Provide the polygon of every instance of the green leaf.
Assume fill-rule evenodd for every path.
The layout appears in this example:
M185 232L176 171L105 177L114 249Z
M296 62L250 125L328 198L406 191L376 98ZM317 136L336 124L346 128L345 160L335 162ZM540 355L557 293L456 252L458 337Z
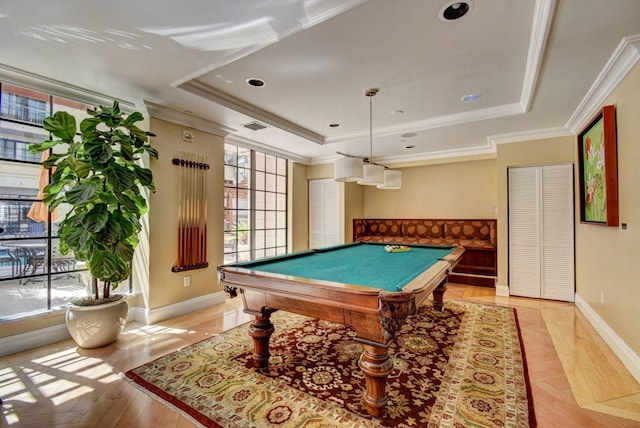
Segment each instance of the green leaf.
M85 182L74 187L69 190L66 194L66 198L67 202L73 205L78 205L83 204L90 200L94 195L98 188L97 184L89 182Z
M116 202L121 204L121 209L130 212L137 214L139 213L139 208L135 200L130 197L124 193L120 193L116 195Z
M133 165L133 168L136 175L141 185L147 187L152 184L153 180L153 176L151 170L147 168L143 168L138 165Z
M95 162L104 164L108 162L112 158L113 154L113 150L107 142L100 140L96 140L91 142L87 142L85 145L85 149L90 158Z
M132 161L134 157L134 155L133 148L129 142L122 141L120 144L121 153L123 157L126 161Z
M145 145L144 149L150 156L151 157L155 159L158 159L159 155L157 150L149 145Z
M46 117L44 120L44 129L46 130L55 136L66 142L70 142L74 139L76 131L76 122L75 117L68 113L63 111L58 111L52 116Z
M53 153L48 157L46 161L44 161L42 165L45 169L49 169L53 166L54 166L56 162L60 159L65 157L67 155L63 154Z
M136 177L135 173L131 170L118 164L111 163L104 171L107 181L112 187L115 192L123 192L134 186Z
M113 253L108 251L97 251L89 262L89 269L94 276L99 279L117 283L126 279L130 273L130 267L124 260Z
M41 153L55 146L60 143L60 140L48 140L41 143L36 143L30 144L28 149L30 153Z
M95 132L97 126L99 125L100 121L98 118L92 117L91 118L87 118L81 121L80 126L80 130L83 137L93 132Z
M83 226L89 231L93 233L98 232L103 229L107 222L109 215L106 204L97 204L90 210L86 214L83 219Z
M139 121L145 120L144 119L143 115L139 112L134 112L127 116L124 121L122 125L128 128L132 125Z

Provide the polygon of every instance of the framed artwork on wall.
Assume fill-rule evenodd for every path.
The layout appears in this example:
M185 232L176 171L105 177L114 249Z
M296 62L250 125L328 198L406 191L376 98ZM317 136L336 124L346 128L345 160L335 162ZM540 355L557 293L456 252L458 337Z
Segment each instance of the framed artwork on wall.
M578 146L579 179L580 189L580 218L582 223L610 226L618 226L619 219L618 202L617 168L616 116L615 107L611 105L603 108L578 136L577 142Z

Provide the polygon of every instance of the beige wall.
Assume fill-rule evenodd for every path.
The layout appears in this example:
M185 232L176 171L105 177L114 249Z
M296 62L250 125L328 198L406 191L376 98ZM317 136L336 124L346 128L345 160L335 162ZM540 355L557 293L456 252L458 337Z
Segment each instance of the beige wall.
M308 220L309 214L309 189L307 177L307 166L294 162L290 162L289 179L289 210L288 214L289 232L289 245L290 251L295 252L308 249L309 224Z
M640 355L640 335L637 330L640 323L640 311L638 305L640 301L640 145L638 137L640 133L640 102L637 96L640 92L640 64L633 69L605 101L604 105L616 105L617 133L619 203L620 222L628 224L628 230L623 230L619 227L608 227L580 224L578 207L576 205L576 273L577 293L637 355ZM603 293L604 303L600 300Z
M148 289L142 296L147 298L147 308L154 309L220 291L221 287L217 282L216 267L223 262L223 168L224 146L222 137L193 129L188 129L195 135L192 143L183 142L182 137L184 126L152 118L150 130L157 135L152 141L152 145L159 151L160 156L158 160L151 163L157 190L150 198L148 267L149 271ZM179 167L172 164L172 159L178 157L178 149L186 149L207 154L210 167L207 176L207 246L209 267L178 273L170 271L177 262ZM183 278L187 275L191 275L191 287L183 287Z
M507 173L508 167L564 163L573 163L575 158L575 137L565 137L498 145L497 150L498 157L497 162L498 232L498 285L508 286L508 281L508 189Z
M429 218L452 219L478 218L489 219L495 218L496 196L496 159L491 159L446 163L406 168L402 168L403 176L402 188L398 190L383 190L368 186L364 189L364 218Z

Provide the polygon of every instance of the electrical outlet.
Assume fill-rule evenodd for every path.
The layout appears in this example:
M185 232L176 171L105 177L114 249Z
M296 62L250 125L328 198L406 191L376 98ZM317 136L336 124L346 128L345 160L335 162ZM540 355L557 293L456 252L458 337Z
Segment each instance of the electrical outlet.
M190 275L186 275L183 279L183 286L185 287L189 287L191 284L191 279Z

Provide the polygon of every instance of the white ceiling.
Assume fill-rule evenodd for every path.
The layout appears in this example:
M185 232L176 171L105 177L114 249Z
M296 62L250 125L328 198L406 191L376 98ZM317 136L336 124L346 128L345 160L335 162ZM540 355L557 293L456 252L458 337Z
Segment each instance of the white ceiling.
M617 48L627 40L637 43L640 32L640 0L472 0L472 10L458 21L441 21L439 13L448 0L198 0L178 1L156 0L49 0L45 2L0 0L0 79L29 81L29 76L42 76L55 87L79 87L142 107L146 103L154 115L175 117L181 122L227 134L236 142L257 145L306 163L316 163L336 158L336 151L361 156L369 156L369 101L364 92L370 88L380 88L373 100L373 153L375 161L388 162L495 152L495 143L533 136L568 135L584 107L585 97L608 65ZM245 79L258 77L267 82L261 89L247 85ZM253 132L242 125L257 120L268 128ZM468 94L481 95L477 101L465 104L460 98Z

